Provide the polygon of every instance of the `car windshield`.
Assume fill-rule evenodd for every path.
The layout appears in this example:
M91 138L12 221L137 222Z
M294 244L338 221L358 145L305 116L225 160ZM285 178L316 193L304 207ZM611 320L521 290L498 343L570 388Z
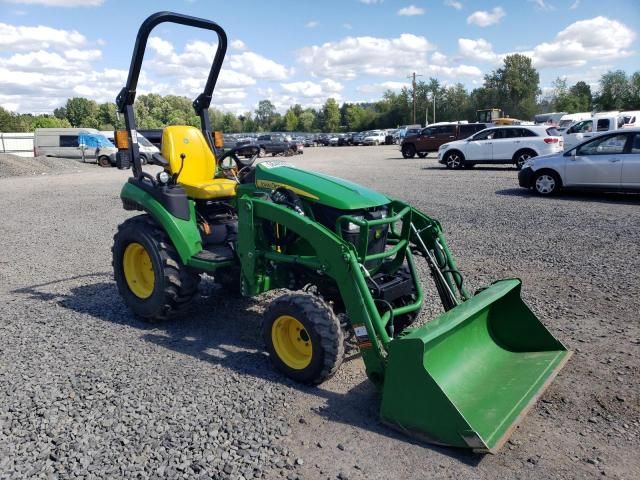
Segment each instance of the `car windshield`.
M147 147L153 147L153 144L147 139L143 136L142 135L138 135L138 141L142 146Z

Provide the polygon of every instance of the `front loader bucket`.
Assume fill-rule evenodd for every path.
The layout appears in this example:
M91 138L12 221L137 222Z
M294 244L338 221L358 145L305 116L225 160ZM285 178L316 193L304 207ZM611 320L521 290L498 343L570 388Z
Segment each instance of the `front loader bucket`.
M468 300L443 314L438 318L391 341L383 389L381 416L383 422L410 435L438 444L470 448L476 451L493 453L499 449L522 418L570 357L571 352L552 336L520 298L520 281L516 279L498 281Z

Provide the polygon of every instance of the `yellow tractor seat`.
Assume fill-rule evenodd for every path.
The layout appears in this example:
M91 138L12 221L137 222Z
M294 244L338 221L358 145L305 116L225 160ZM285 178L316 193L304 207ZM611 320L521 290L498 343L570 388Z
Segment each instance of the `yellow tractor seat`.
M215 178L216 168L216 160L201 131L193 126L171 126L164 128L162 138L162 155L169 163L169 173L174 174L180 172L177 183L183 186L189 198L205 200L233 197L235 193L237 182L224 178Z

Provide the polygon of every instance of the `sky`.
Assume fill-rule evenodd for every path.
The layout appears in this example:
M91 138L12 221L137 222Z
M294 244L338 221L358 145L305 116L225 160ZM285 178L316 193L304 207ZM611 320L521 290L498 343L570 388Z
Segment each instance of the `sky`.
M499 67L505 55L516 53L528 54L539 71L542 91L547 93L556 77L566 78L569 84L582 80L597 88L599 77L608 70L622 69L629 73L640 70L638 35L640 27L640 0L370 0L279 1L257 0L135 0L0 0L0 106L21 113L47 113L64 104L69 97L84 96L100 102L113 101L124 84L138 27L147 16L163 9L214 20L226 30L230 43L211 106L238 114L255 109L259 99L270 99L281 113L294 103L319 108L330 96L341 102L365 102L378 100L386 89L397 90L412 83L408 76L416 72L420 81L434 77L446 85L462 82L469 90L482 85L484 75ZM137 92L184 95L194 99L203 87L216 46L214 33L164 24L152 31Z

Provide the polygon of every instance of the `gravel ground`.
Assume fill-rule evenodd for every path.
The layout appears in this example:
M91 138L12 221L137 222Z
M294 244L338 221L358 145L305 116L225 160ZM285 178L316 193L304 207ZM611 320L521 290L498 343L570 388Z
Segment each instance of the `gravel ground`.
M39 157L23 157L10 154L0 153L0 178L5 178L21 176L30 176L78 172L97 168L95 163L83 163L78 160L65 159L41 156Z
M378 396L365 376L362 360L351 352L335 377L318 388L299 387L273 372L263 351L258 327L264 306L279 293L238 301L225 297L211 281L203 281L201 296L184 319L152 327L136 319L122 305L111 276L110 247L117 225L128 216L118 200L119 188L129 174L112 169L93 169L81 173L0 180L0 203L4 211L0 277L0 478L303 478L307 479L470 478L640 478L639 321L640 195L572 194L550 199L538 198L516 187L516 170L494 167L452 172L439 168L433 158L403 160L395 147L308 148L303 155L289 160L295 164L341 176L408 201L442 221L450 245L472 291L500 277L523 277L525 299L550 330L577 353L497 455L482 456L410 441L378 423ZM425 309L423 321L438 311L434 306Z

